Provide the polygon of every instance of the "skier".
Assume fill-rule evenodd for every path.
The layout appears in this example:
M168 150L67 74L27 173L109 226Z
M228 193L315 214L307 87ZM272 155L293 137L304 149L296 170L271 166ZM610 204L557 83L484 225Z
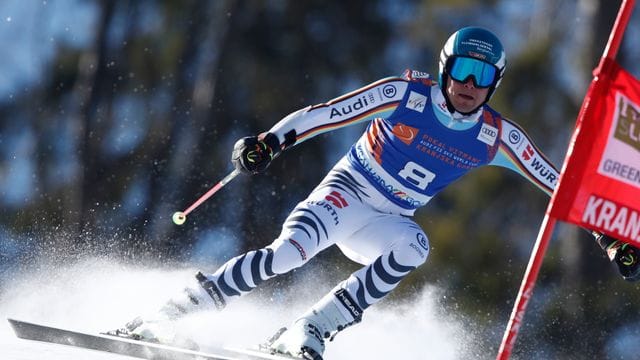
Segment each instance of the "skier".
M282 329L267 343L270 351L313 360L322 359L326 340L352 324L360 322L364 311L394 289L403 278L426 261L429 251L428 236L410 217L440 191L471 170L484 165L494 165L514 170L550 196L558 180L558 172L516 123L503 117L486 104L500 84L506 67L505 53L499 39L490 31L475 26L457 30L446 42L440 54L438 82L425 73L408 70L400 77L386 78L325 103L301 109L285 117L268 131L259 135L242 138L233 146L232 163L243 173L260 175L281 152L318 134L365 121L370 122L365 132L306 199L296 206L285 221L281 233L270 245L233 258L211 275L197 274L194 283L166 304L157 318L173 319L199 309L214 308L221 310L234 299L249 292L266 280L301 266L325 248L336 243L346 256L364 266L336 286L288 327ZM598 243L617 266L624 279L634 281L640 278L637 248L607 236L593 233ZM152 319L137 318L116 333L144 340L158 340L156 322Z

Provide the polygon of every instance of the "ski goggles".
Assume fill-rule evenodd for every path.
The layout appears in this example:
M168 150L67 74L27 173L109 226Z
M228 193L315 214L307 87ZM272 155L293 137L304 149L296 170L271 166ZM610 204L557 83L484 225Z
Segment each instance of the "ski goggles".
M463 83L468 81L469 77L471 77L476 88L486 88L494 85L497 79L498 70L495 66L477 59L468 57L453 57L449 63L448 70L448 74L452 79Z

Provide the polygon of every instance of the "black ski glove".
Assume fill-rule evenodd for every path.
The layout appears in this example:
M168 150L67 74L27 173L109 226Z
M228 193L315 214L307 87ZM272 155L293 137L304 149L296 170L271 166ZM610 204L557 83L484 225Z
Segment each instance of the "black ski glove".
M601 247L606 251L610 261L615 262L623 278L628 281L635 281L640 280L640 250L634 246L603 234L601 234L597 240Z
M269 133L265 133L258 136L252 136L241 138L235 143L231 160L235 168L240 171L247 174L258 174L264 172L272 160L281 150L279 141L276 135Z

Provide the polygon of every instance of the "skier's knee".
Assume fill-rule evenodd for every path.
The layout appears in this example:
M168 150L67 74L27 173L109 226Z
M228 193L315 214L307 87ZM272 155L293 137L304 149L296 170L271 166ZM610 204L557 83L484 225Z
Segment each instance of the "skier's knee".
M393 251L395 259L398 263L405 266L418 267L426 261L428 257L430 249L428 239L422 231L413 232L413 231L406 234L403 241L399 242Z
M272 249L274 253L272 268L276 274L282 274L299 267L305 264L314 254L312 249L305 248L301 243L292 238L286 237L280 237L267 247Z

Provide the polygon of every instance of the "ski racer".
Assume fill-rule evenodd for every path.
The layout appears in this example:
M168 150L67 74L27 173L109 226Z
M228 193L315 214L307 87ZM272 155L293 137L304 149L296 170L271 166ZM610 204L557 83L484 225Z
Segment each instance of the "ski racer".
M321 360L325 349L325 341L349 326L360 322L365 311L393 290L404 277L426 261L430 250L427 235L411 217L417 209L425 205L443 189L473 169L486 165L493 165L513 170L550 196L558 180L559 173L518 124L492 109L487 103L500 84L506 68L505 52L499 39L490 31L477 27L467 27L457 31L449 37L440 53L438 81L423 72L408 70L400 77L389 77L324 103L304 108L285 117L266 132L238 140L233 148L232 163L243 173L258 175L282 152L316 135L356 123L370 122L365 132L305 200L298 204L284 222L281 233L270 245L232 258L212 274L197 273L194 283L168 302L160 311L159 319L173 319L198 309L213 308L221 310L238 297L249 292L264 281L303 265L322 250L336 244L346 256L364 266L337 285L286 328L281 329L268 343L270 351L307 359ZM593 233L598 243L617 266L624 279L634 281L640 279L639 252L636 247L604 235ZM117 333L145 340L157 340L152 319L136 318Z

